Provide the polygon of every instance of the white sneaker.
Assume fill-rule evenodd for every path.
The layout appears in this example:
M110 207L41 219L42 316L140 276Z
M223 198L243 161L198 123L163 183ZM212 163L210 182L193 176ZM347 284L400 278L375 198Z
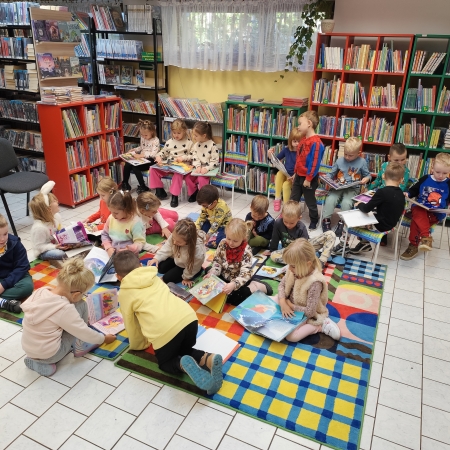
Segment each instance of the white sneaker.
M329 336L335 340L339 340L341 335L340 330L336 323L334 322L329 318L326 318L322 325L322 333L323 333Z

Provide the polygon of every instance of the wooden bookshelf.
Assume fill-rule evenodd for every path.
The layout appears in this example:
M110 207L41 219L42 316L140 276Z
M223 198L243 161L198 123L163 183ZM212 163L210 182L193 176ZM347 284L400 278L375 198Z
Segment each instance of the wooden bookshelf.
M111 135L119 138L118 152L123 153L122 117L120 109L120 101L119 97L98 99L94 101L68 103L60 105L54 105L38 104L38 108L48 177L56 183L54 191L60 203L66 205L74 207L75 205L91 199L97 196L94 187L94 181L92 173L93 169L102 170L106 176L110 176L110 165L122 161L118 156L108 157L96 162L91 161L88 143L91 138L99 139L102 149L106 148L106 143ZM63 110L74 110L78 117L83 135L79 137L65 137L62 115ZM70 169L66 151L68 143L74 145L78 143L84 147L86 164L81 167ZM101 130L97 132L88 133L85 119L84 108L98 105ZM88 187L88 195L81 200L75 201L73 197L72 179L74 175L85 176ZM108 127L105 123L105 114L107 106L116 104L118 108L118 127Z

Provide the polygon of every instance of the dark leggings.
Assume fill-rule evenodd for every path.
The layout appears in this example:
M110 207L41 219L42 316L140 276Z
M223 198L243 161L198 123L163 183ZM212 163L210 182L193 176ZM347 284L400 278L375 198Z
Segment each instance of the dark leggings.
M167 284L168 282L178 283L182 281L182 276L185 269L180 267L175 264L174 258L169 258L160 262L158 265L158 272L163 274L162 280ZM195 279L201 273L202 269L201 270L191 279Z
M137 179L140 186L145 186L144 178L142 174L142 171L144 171L148 170L151 166L155 164L154 160L152 159L151 158L151 162L147 164L143 164L138 166L134 166L126 161L125 163L123 171L123 182L128 183L129 181L130 176L131 172L134 173Z
M196 337L198 329L198 322L196 319L184 328L170 341L162 347L154 351L158 361L158 365L161 370L165 372L177 375L183 372L180 366L180 360L182 356L187 355L192 356L197 363L199 363L205 352L193 348L196 342Z
M293 183L291 195L290 199L295 201L300 202L303 195L306 204L309 210L309 214L310 220L314 222L318 222L319 217L315 192L318 186L318 175L312 179L310 184L310 188L305 188L303 184L305 180L305 177L296 174Z

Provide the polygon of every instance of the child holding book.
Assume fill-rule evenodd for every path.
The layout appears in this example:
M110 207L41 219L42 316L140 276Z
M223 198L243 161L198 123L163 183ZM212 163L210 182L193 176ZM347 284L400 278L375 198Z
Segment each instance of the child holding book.
M131 187L129 183L129 178L132 171L137 178L139 185L137 189L138 194L149 190L144 181L142 171L148 170L151 166L155 164L155 159L160 149L160 143L159 139L156 135L156 129L154 124L148 120L139 120L138 125L140 132L140 146L127 153L134 155L133 156L137 159L145 158L151 162L135 166L125 161L123 172L123 180L121 184L121 189L125 191L130 191Z
M176 223L175 227L172 234L161 249L159 249L152 260L148 261L147 265L157 265L159 273L163 274L162 280L166 283L172 282L177 283L182 282L183 285L191 287L194 283L194 280L200 275L205 258L204 232L197 229L194 223L191 219L182 219Z
M130 192L119 190L114 193L108 200L108 207L111 213L106 222L101 235L102 245L110 257L117 251L130 250L136 253L141 251L146 242L145 237L144 225L136 210L136 203Z
M188 129L184 120L177 119L171 123L172 138L168 140L163 148L155 159L157 165L151 167L150 174L150 189L156 189L156 197L163 199L167 198L167 194L163 188L162 177L172 174L170 192L172 195L170 206L174 208L178 206L178 198L181 192L183 181L186 176L179 173L169 172L161 169L156 166L176 162L182 162L189 157L192 142L188 137L187 131ZM188 196L192 195L196 189L191 184L187 184L188 188Z
M254 281L250 281L252 276L251 270L252 266L252 253L247 241L247 226L243 220L235 218L228 223L225 229L226 238L221 241L215 253L211 268L205 278L215 275L227 282L223 289L224 293L228 294L227 303L237 306L250 296L253 292L260 291L270 296L273 292L271 286L264 282Z
M43 376L52 376L56 371L56 363L65 357L75 346L76 339L99 346L104 343L110 344L117 338L113 335L104 335L88 327L88 309L87 304L82 297L94 284L94 274L84 266L83 258L75 258L66 261L57 276L57 283L55 287L45 286L36 290L21 306L24 313L22 340L22 347L27 356L24 361L26 366ZM74 350L75 356L83 356L87 351L78 353Z
M199 389L206 390L209 395L216 393L222 385L222 356L194 349L198 327L197 317L193 309L185 302L171 293L164 281L159 278L155 267L141 267L139 259L136 255L127 250L116 255L114 261L117 277L121 283L119 294L119 300L126 330L127 330L131 350L144 350L152 344L160 371L176 375L187 373Z
M268 212L269 202L268 198L262 195L256 195L253 199L250 206L251 212L247 214L245 219L248 229L248 243L251 248L253 256L255 255L262 249L268 246L273 233L274 219Z
M205 185L199 190L197 197L197 202L202 208L200 215L196 222L196 228L203 231L206 233L205 242L207 247L216 249L221 240L225 238L225 226L231 221L232 217L231 211L225 201L219 198L219 192L216 186L210 185Z
M98 182L97 187L97 193L99 194L100 200L99 210L95 213L88 217L84 222L89 225L89 231L99 231L103 230L106 221L110 214L107 204L110 197L118 188L117 184L112 178L108 177L104 177Z
M21 312L20 301L32 294L34 288L32 279L29 273L30 267L26 249L21 242L19 237L9 234L8 223L4 217L0 213L0 308L10 312L17 313Z
M282 313L285 318L293 317L294 312L303 312L307 319L285 338L291 342L298 342L310 335L321 332L336 340L340 339L340 329L329 317L327 306L328 298L328 284L321 272L321 266L316 256L314 247L306 239L300 238L288 246L284 253L284 258L289 267L278 288L278 296L274 299L280 306Z
M315 194L318 184L319 170L324 151L324 147L322 142L315 132L319 121L318 115L316 111L307 111L300 115L298 129L302 136L298 145L296 162L295 167L295 175L290 199L300 202L302 195L309 210L310 222L309 229L313 230L317 228L319 218Z
M297 148L302 136L298 128L294 128L290 133L287 146L284 146L280 153L276 156L280 161L284 161L284 165L289 177L286 176L282 171L278 171L275 177L275 190L274 211L278 212L281 208L281 199L282 195L284 204L289 201L291 196L292 185L295 175L295 169L297 154ZM274 153L274 148L268 150L269 159Z
M407 194L409 198L416 198L417 203L429 209L426 209L418 205L412 205L411 212L412 215L409 238L409 245L405 252L399 257L404 260L411 260L417 256L419 250L426 251L432 251L432 238L430 232L430 228L434 225L443 220L445 216L445 212L433 212L434 209L448 209L450 186L450 155L446 153L440 153L436 155L434 164L431 173L420 178L409 190Z

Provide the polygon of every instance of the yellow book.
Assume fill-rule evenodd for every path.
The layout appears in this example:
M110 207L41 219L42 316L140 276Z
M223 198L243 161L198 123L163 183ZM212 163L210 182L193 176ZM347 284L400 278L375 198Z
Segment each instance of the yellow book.
M226 302L227 296L225 293L220 293L215 297L205 304L205 306L209 307L211 310L219 314L222 313L224 306Z

